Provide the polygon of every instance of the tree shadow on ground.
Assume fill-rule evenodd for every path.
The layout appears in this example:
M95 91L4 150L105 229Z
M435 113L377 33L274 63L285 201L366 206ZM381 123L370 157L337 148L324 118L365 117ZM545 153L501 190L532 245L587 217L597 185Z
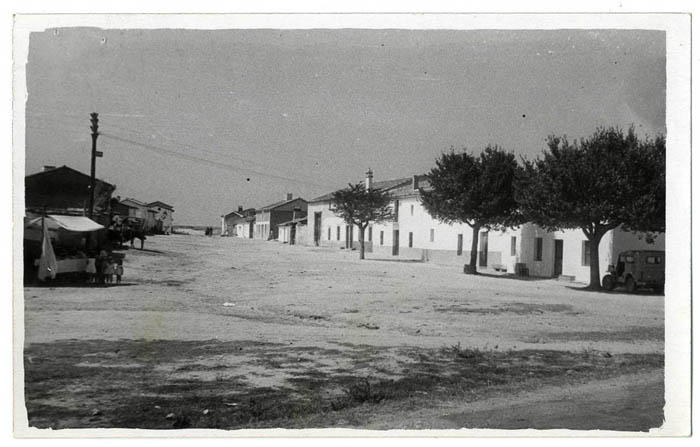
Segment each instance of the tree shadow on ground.
M552 279L552 278L532 276L521 276L513 274L500 274L484 272L478 272L475 274L470 273L469 275L472 275L486 277L501 279L523 281L532 281L530 282L539 281L547 281Z
M664 296L664 291L655 291L652 289L638 289L632 293L627 292L624 288L617 288L612 290L608 290L603 288L598 289L594 289L589 286L585 285L579 286L566 286L567 289L583 292L593 292L606 294L611 295L629 295L652 296Z
M130 282L123 282L119 284L114 283L110 284L95 284L66 281L57 281L59 282L51 281L53 282L41 283L33 283L25 284L24 287L28 289L39 288L50 288L48 289L57 288L93 288L98 289L118 287L125 287L138 285L138 283Z

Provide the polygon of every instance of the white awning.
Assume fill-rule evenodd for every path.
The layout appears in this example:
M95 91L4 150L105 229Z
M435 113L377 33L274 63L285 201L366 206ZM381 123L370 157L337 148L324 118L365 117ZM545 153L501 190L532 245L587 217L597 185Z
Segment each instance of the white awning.
M59 226L69 231L82 232L87 232L100 230L104 228L104 226L92 220L87 217L81 216L50 215L49 215L48 217L55 221Z

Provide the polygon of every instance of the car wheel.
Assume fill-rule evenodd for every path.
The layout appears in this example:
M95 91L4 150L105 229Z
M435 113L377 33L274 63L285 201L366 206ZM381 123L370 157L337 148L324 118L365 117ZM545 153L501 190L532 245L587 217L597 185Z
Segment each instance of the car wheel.
M625 283L626 289L628 293L634 293L636 289L636 283L634 279L630 276L631 277L628 277Z
M611 291L614 289L615 283L611 275L605 275L602 280L602 284L603 288L609 291Z

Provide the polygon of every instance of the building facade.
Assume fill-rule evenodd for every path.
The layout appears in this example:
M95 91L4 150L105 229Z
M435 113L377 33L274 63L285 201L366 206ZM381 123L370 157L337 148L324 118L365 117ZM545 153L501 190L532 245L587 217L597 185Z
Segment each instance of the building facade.
M420 189L430 188L426 176L421 176L374 183L369 170L365 185L389 192L392 196L394 218L387 222L369 225L365 235L365 250L377 257L393 257L420 260L443 264L462 266L470 262L473 229L467 224L446 224L431 216L423 206L420 199ZM477 265L479 269L497 271L541 277L553 277L585 282L589 280L590 246L581 230L549 232L531 223L503 231L483 230L479 232L477 246ZM359 232L357 227L348 225L332 210L331 193L309 201L306 244L350 249L359 247ZM600 245L600 260L601 278L610 264L615 264L619 252L636 249L664 250L664 235L659 235L653 245L634 234L617 229L606 234Z
M172 234L174 208L172 206L160 201L155 201L147 204L147 208L149 213L149 218L151 221L147 224L149 231L150 231L156 234Z
M263 240L274 240L278 239L279 224L302 217L306 216L307 210L307 202L301 198L293 198L291 194L287 194L286 200L269 205L256 210L254 228L254 233L253 238Z

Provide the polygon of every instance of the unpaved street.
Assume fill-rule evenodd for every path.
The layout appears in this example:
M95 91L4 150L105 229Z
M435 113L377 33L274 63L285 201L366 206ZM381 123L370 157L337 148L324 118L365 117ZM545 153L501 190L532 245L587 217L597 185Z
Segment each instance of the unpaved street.
M256 427L456 428L461 427L516 428L611 428L602 415L596 421L595 401L622 420L612 427L643 431L661 424L663 401L664 296L585 292L552 280L528 280L464 275L455 267L377 259L359 261L357 252L228 238L176 235L148 238L145 251L126 250L124 285L116 287L29 287L25 289L25 363L27 404L30 424L39 427L243 428ZM539 408L550 408L553 401L570 417L554 423ZM647 386L651 393L638 393Z

